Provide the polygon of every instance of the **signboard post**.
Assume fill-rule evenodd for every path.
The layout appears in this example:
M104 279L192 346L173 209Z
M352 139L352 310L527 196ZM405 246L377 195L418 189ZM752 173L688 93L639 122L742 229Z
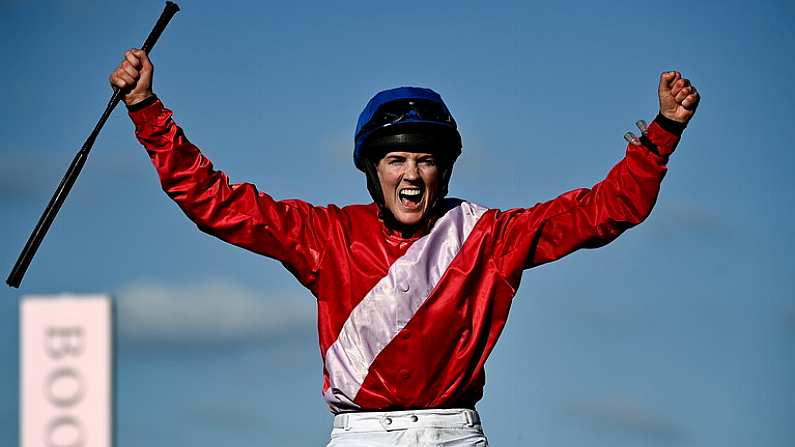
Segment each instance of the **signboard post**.
M113 447L113 348L112 299L105 295L71 295L37 296L24 296L20 306L20 447Z

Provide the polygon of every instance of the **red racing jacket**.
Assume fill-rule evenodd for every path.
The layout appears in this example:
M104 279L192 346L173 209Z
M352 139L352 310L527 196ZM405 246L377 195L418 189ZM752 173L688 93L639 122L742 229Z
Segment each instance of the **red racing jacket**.
M506 210L490 209L461 200L445 199L441 215L427 232L406 238L384 226L376 204L320 207L298 200L277 200L248 183L230 184L227 176L214 167L188 139L159 99L154 98L129 108L138 140L145 146L160 177L163 189L201 230L230 243L280 261L316 298L320 350L324 363L322 393L333 412L435 408L472 408L482 396L485 380L484 365L503 328L523 270L561 258L575 250L603 246L650 215L666 170L667 159L677 144L683 128L659 115L650 126L643 146L628 144L625 157L611 169L606 178L592 187L577 189L532 207Z

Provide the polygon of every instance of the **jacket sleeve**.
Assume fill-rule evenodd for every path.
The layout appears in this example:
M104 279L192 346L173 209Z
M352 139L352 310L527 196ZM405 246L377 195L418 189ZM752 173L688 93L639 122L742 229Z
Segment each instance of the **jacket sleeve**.
M159 175L163 189L201 230L225 241L280 261L305 285L312 288L329 230L330 218L328 209L314 206L299 200L277 201L248 183L230 184L227 175L214 169L212 163L187 139L182 130L172 119L172 112L164 107L160 100L155 98L140 106L135 105L128 110L135 125L137 138L145 147Z
M538 204L528 209L517 209L500 212L497 217L497 233L495 248L497 266L506 277L517 282L522 270L556 260L580 248L593 248L602 246L612 241L627 229L636 225L649 216L658 196L660 184L667 170L667 160L677 145L684 126L659 115L649 127L647 135L642 138L643 146L628 144L625 157L612 168L606 178L592 187L572 190L552 200Z

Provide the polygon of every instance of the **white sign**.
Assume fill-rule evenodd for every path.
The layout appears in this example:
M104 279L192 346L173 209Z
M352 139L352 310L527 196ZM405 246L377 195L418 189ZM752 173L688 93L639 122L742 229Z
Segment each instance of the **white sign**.
M59 295L55 296L24 296L20 308L20 447L111 447L113 426L112 403L113 346L112 301L108 295Z

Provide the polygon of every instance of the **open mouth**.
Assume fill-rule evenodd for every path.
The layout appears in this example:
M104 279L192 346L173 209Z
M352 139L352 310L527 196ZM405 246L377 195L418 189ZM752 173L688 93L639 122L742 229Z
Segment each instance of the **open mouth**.
M424 189L417 187L407 187L399 190L398 195L401 203L405 208L410 209L414 209L418 208L423 197L424 193Z

